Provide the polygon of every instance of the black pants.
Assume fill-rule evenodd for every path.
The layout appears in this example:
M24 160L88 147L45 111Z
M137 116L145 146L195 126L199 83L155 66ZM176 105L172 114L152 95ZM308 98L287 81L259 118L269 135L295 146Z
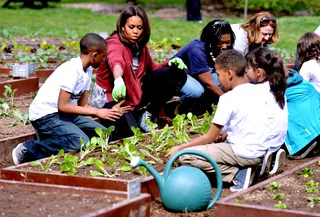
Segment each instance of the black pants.
M180 90L186 82L187 76L183 69L181 70L174 66L171 67L164 67L154 71L147 73L142 79L142 90L143 94L140 103L135 110L126 114L115 122L104 120L100 120L100 123L106 127L111 125L115 125L115 130L112 134L111 140L115 140L126 137L132 136L133 134L130 127L138 127L137 121L139 116L142 113L141 108L146 107L146 110L151 113L153 117L157 118L162 108L165 104L168 101L174 96L178 95ZM112 101L105 104L103 108L112 108L117 102Z
M187 20L190 21L197 21L202 20L200 9L201 9L201 1L199 0L188 0L186 1L187 15Z

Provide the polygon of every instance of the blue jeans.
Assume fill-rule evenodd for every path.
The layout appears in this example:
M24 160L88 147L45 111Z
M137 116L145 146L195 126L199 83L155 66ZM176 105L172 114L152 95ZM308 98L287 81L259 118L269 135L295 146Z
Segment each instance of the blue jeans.
M97 122L89 118L83 116L70 114L66 114L57 112L57 113L50 114L31 122L31 123L37 132L39 136L40 141L30 140L23 143L28 148L27 157L26 161L31 161L55 155L62 149L66 152L79 152L81 147L80 140L81 137L86 145L90 138L97 135L95 132L95 128L100 128L104 130L107 129Z
M204 88L200 82L188 74L187 79L187 80L185 84L180 91L180 99L181 103L178 111L180 114L185 113L191 112L196 115L200 115L207 111L211 112L213 103L216 104L218 100L219 97L206 88ZM214 83L220 88L221 88L221 86L218 80L218 77L216 73L211 73L211 76Z
M185 84L181 89L180 92L182 95L181 94L180 99L182 102L187 98L192 99L196 99L202 97L205 91L205 90L201 83L197 80L188 74L187 76L187 80ZM221 86L218 80L218 77L216 73L211 73L212 79L215 84L220 88L221 88Z

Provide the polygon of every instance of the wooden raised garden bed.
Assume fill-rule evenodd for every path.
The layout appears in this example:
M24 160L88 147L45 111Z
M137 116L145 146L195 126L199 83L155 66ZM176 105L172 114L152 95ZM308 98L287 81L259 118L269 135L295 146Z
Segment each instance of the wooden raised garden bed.
M300 165L290 170L255 185L242 192L236 193L217 201L215 205L215 215L221 217L235 217L233 216L254 217L258 216L261 217L311 217L320 216L320 199L319 195L320 167L320 158L316 158L311 161Z
M132 199L127 199L127 193L121 192L75 187L68 186L52 185L35 183L19 182L4 180L0 180L0 204L2 216L34 216L32 217L41 216L97 216L138 216L145 217L150 216L150 196L146 194L142 194Z
M76 175L71 176L69 175L56 173L56 174L37 171L30 171L20 168L27 165L22 164L22 165L5 168L0 170L0 178L2 179L20 181L41 183L72 186L83 187L108 190L127 191L129 183L134 182L137 178L129 179L105 178L101 177L80 176ZM149 193L151 196L152 201L160 196L158 187L152 175L147 177L141 177L140 181L141 183L141 193Z
M20 79L15 79L8 77L4 79L0 79L4 81L1 81L0 84L0 96L2 96L5 90L5 87L3 86L10 84L12 90L17 89L15 96L19 96L30 93L34 93L34 92L38 91L39 87L39 78L35 77L32 77Z
M66 154L60 153L55 157L44 159L36 163L28 163L16 166L0 169L0 175L2 179L55 184L85 187L114 190L126 191L128 183L137 178L141 179L141 192L151 194L151 199L155 199L160 196L157 184L153 177L149 174L145 168L141 167L133 170L129 165L129 161L132 156L138 156L153 164L155 169L159 172L163 171L165 164L163 161L166 150L176 143L182 143L188 136L187 131L190 127L186 128L187 120L185 115L181 116L177 116L173 121L177 128L167 126L161 130L157 130L153 129L150 134L142 134L139 129L135 129L135 136L107 144L108 130L97 132L98 137L93 137L87 146L86 150L76 154ZM201 119L201 124L199 121L199 126L210 125L212 115L208 114L206 119ZM46 170L45 165L50 165ZM194 124L197 120L193 118Z
M29 140L34 140L36 139L36 135L35 132L34 133L30 133L13 137L8 138L4 139L0 139L0 161L11 161L11 156L12 150L20 143Z

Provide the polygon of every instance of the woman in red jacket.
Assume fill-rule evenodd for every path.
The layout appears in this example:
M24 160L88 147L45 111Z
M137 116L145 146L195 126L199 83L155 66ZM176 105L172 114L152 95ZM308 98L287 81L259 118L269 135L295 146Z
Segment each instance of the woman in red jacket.
M150 37L150 26L148 18L143 8L136 6L129 6L120 15L117 22L117 29L106 39L108 46L108 51L105 59L98 69L96 77L96 83L93 89L92 104L97 107L112 108L113 105L120 100L125 100L125 104L130 106L132 112L128 112L124 117L112 124L116 127L112 140L132 135L131 126L140 127L146 132L150 132L150 128L146 123L146 119L157 118L160 111L164 104L174 96L179 91L186 81L185 66L181 59L177 58L158 64L153 61L146 45ZM137 111L144 107L146 107L140 116ZM110 125L110 123L106 123L101 119L103 125ZM99 97L105 92L106 96Z

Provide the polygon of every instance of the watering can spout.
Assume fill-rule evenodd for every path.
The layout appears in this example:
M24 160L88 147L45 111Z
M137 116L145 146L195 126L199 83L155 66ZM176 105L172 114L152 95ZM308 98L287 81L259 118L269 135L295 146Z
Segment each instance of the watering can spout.
M143 160L138 157L132 157L130 164L131 167L135 168L139 166L144 166L151 174L155 179L159 188L160 193L164 188L164 179L156 170Z

